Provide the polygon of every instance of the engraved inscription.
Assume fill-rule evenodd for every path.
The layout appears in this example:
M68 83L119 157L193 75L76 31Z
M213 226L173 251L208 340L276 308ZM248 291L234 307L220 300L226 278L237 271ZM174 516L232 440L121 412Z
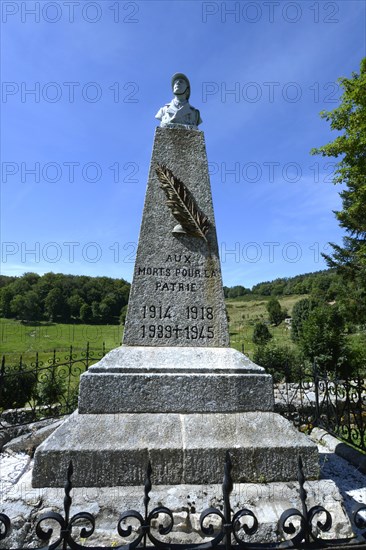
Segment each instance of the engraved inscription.
M174 268L166 267L144 267L140 266L136 268L136 274L140 276L164 277L168 277L175 276L173 277L192 278L202 278L207 279L216 277L220 276L217 271L218 270L210 269L179 267Z
M143 306L143 318L158 319L167 319L165 318L171 319L170 306L165 307L152 305L150 306Z
M186 340L213 339L215 335L213 326L209 326L203 325L204 326L192 325L182 327L178 325L141 325L141 338L160 339L174 339L185 338Z
M177 292L185 291L194 292L198 289L196 283L164 282L157 281L155 286L155 290L160 291L179 291Z
M209 306L205 307L190 306L186 308L187 315L187 319L191 319L194 320L199 319L203 320L205 319L212 320L213 318L213 308Z
M214 308L211 306L187 306L184 311L176 316L178 321L185 318L188 323L176 324L161 324L161 321L167 319L174 321L173 311L171 306L164 306L152 304L142 306L142 318L147 320L147 324L142 324L140 328L140 337L144 339L160 339L167 340L171 339L175 340L179 339L192 340L213 339L215 335L214 326L208 326L201 321L214 321Z
M191 255L183 254L174 254L172 255L168 255L166 262L178 262L182 261L185 263L191 263Z

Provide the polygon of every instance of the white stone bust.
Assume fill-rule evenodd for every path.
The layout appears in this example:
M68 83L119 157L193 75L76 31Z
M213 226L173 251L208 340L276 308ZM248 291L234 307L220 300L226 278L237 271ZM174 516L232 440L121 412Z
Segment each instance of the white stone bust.
M160 122L160 127L167 127L182 126L191 129L197 129L198 125L202 123L199 110L196 109L189 104L190 90L190 83L188 78L182 73L175 73L172 77L171 84L174 97L171 102L166 104L160 108L158 112L155 116Z

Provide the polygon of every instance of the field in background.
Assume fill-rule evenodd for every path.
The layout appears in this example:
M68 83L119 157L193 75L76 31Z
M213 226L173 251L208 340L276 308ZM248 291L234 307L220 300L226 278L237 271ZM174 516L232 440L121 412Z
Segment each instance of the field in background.
M80 355L85 349L88 341L90 350L100 352L104 341L106 350L113 349L121 344L123 331L123 327L116 325L59 324L46 322L23 324L21 322L8 319L0 319L0 331L1 355L5 355L7 364L17 364L22 354L24 363L34 361L36 352L39 352L39 360L45 360L50 358L54 349L61 354L68 354L71 344L74 353Z
M264 322L268 321L268 315L266 306L271 297L261 297L249 295L234 299L226 300L227 311L229 316L230 338L231 346L242 352L242 344L244 344L244 353L250 357L253 355L255 345L252 341L253 332L255 324L260 321ZM282 322L277 328L268 324L270 332L273 336L273 341L293 347L294 345L291 339L291 331L286 323ZM307 295L289 295L291 296L277 297L282 309L286 309L290 316L296 302L307 297Z
M18 363L19 356L23 354L23 360L26 364L34 360L37 350L41 360L49 359L54 349L59 353L68 353L71 344L76 355L84 351L88 342L92 351L101 352L103 341L107 351L120 345L123 334L123 327L115 325L60 324L47 322L23 324L21 322L8 319L0 319L0 332L1 354L6 356L6 364ZM268 320L266 305L270 297L245 296L240 298L226 300L227 310L230 320L229 328L230 332L231 346L241 351L243 344L245 353L252 357L254 348L252 337L255 322ZM278 327L268 326L274 338L281 343L292 346L290 331L284 322ZM290 314L295 303L306 296L287 296L278 298L282 308L286 308Z

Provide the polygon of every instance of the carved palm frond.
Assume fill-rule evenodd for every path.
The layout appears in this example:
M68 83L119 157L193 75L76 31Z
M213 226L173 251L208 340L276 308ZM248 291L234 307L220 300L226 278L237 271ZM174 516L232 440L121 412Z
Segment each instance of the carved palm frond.
M207 242L206 236L210 225L208 218L202 213L197 205L193 196L183 182L176 177L169 168L164 165L157 164L156 171L161 187L164 191L167 197L167 204L174 216L188 235L202 238Z

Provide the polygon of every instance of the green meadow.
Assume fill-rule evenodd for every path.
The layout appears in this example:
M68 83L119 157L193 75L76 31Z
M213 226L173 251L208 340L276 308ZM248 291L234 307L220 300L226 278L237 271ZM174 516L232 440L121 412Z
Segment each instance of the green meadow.
M261 321L265 322L269 320L266 306L271 297L247 295L239 298L226 300L227 313L229 317L230 345L241 352L244 346L244 353L252 358L255 346L252 340L253 332L255 324ZM273 340L284 345L291 347L294 345L291 339L291 331L286 323L282 322L278 327L268 325L270 331L273 336ZM295 303L308 296L304 295L288 295L290 296L277 297L282 309L286 309L290 317Z
M17 364L21 355L26 364L34 361L37 351L41 360L49 359L55 349L61 357L67 355L71 345L76 355L80 355L86 349L87 341L91 350L97 353L102 351L103 341L107 351L120 345L123 337L123 327L119 325L67 324L45 322L29 323L25 324L19 321L8 319L0 319L0 332L1 352L6 358L6 364ZM251 357L255 348L252 339L255 323L259 321L266 321L268 317L266 307L269 297L261 297L251 295L233 299L225 300L229 317L229 325L231 346L241 351L244 346L244 352ZM290 331L283 321L278 327L269 327L274 339L284 344L293 345L290 336ZM286 308L290 314L295 303L304 297L300 295L296 296L292 295L278 298L282 308Z
M44 360L50 358L54 350L62 357L68 355L71 345L76 355L80 355L86 348L88 341L90 351L101 352L104 341L106 350L113 349L121 344L123 332L123 328L119 325L66 324L42 322L23 324L19 321L8 319L0 319L0 331L1 353L6 359L6 364L17 364L21 354L24 363L33 362L38 351L40 360Z

